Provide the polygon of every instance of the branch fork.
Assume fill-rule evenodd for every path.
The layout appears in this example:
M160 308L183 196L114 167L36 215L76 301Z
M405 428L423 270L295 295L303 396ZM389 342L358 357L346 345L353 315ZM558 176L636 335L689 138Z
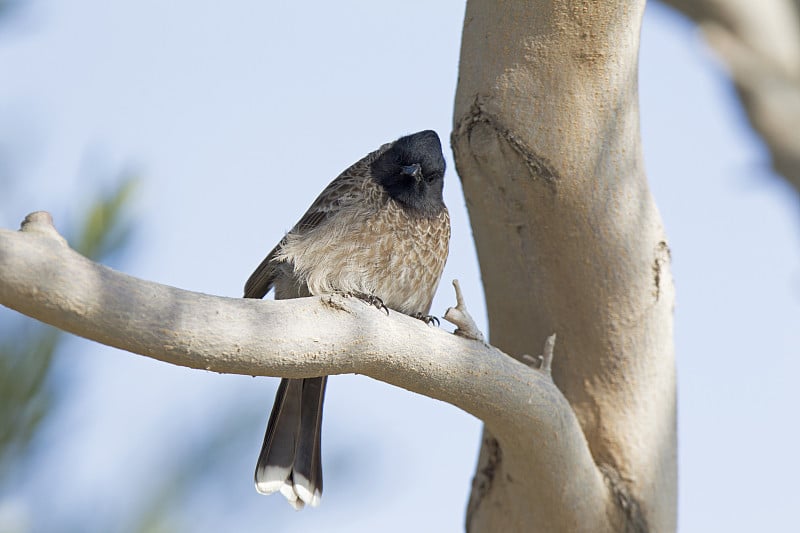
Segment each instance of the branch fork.
M210 296L137 279L93 262L71 249L53 227L50 215L40 212L29 215L18 232L0 229L0 303L29 316L88 339L173 364L222 373L298 378L356 372L454 405L484 421L503 452L503 468L515 475L516 488L538 507L556 505L578 516L593 516L590 523L606 520L610 493L593 459L571 406L549 378L486 343L466 309L459 285L455 283L457 304L445 316L459 328L457 336L422 324L419 320L394 312L388 317L353 299L326 296L277 301ZM552 354L552 337L544 352L541 368L548 368ZM554 493L551 487L563 487Z

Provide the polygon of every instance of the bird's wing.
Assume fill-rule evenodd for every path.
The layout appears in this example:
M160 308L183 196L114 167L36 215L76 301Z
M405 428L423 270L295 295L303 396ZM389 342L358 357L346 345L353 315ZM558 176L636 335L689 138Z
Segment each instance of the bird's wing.
M363 182L366 178L364 174L344 173L329 184L316 199L289 233L303 235L322 225L333 215L344 207L363 201Z
M244 298L262 298L267 294L274 284L275 278L278 272L273 259L280 249L283 239L265 258L247 280L244 290Z
M346 170L329 184L316 199L294 227L290 230L289 234L303 235L325 224L336 212L349 205L364 201L363 183L369 177L368 156ZM246 282L244 294L244 298L263 298L271 289L280 270L279 264L273 260L278 255L285 241L284 237L261 263Z

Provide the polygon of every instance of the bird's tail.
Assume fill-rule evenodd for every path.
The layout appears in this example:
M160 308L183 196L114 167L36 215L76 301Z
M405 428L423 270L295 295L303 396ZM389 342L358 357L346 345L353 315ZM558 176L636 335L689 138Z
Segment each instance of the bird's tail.
M323 487L321 463L321 426L324 395L327 377L303 379L282 379L278 389L255 472L255 483L258 493L269 494L280 491L294 508L299 510L307 504L315 507L319 504Z

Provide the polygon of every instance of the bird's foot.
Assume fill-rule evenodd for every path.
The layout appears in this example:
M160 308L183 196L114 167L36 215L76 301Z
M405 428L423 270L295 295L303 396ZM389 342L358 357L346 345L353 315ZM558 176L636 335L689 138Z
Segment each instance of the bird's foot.
M430 325L431 323L435 323L435 326L438 327L440 326L440 321L438 317L431 315L425 315L421 313L413 313L412 317L422 321L427 325Z
M389 315L389 310L381 298L373 294L361 293L344 293L344 297L355 297L372 306L378 309L386 312L387 316Z

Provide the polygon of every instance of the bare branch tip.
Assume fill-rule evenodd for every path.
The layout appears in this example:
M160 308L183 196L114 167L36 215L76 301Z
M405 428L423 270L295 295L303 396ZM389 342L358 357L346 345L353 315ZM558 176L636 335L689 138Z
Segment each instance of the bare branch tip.
M46 211L35 211L27 215L21 224L20 231L29 231L37 228L35 226L48 226L54 228L52 215Z
M66 240L60 235L54 226L52 215L46 211L36 211L27 215L21 224L20 231L27 233L36 233L50 237L56 240L61 244L67 245Z
M537 369L541 368L542 356L535 357L528 354L522 354L520 358L522 362L531 367Z
M460 287L458 280L453 280L453 285L455 290L457 303L456 307L448 308L443 318L453 324L457 327L454 333L459 336L482 342L484 342L484 336L467 310Z
M460 309L465 309L465 306L462 291L461 293L460 285L458 279L454 279L452 282L456 294L457 308Z
M543 352L540 358L541 361L540 370L548 375L551 375L551 367L554 353L554 349L556 338L556 334L554 333L548 337L544 343Z

